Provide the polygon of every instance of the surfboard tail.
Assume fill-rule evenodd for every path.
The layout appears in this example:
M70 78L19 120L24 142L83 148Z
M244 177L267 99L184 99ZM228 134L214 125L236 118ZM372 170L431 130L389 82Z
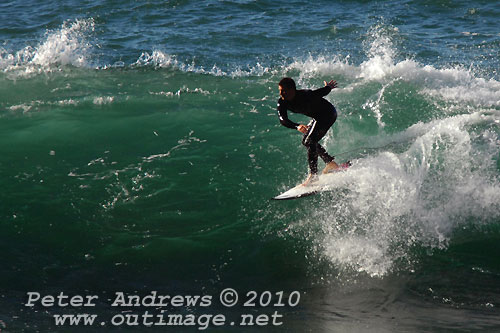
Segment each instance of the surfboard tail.
M350 167L351 165L352 167L352 163L351 161L347 161L343 163L338 166L342 169L346 169Z

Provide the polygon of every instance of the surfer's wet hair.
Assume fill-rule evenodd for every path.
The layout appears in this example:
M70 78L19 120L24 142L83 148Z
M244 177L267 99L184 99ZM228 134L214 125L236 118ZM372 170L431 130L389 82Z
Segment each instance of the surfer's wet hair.
M279 85L280 86L286 89L291 89L292 87L295 91L296 90L296 86L295 82L292 78L288 77L285 77L280 80Z

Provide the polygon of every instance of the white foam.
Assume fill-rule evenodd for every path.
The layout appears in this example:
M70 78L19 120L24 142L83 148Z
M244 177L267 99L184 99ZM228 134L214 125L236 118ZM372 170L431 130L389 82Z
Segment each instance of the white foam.
M22 104L18 105L14 105L9 107L8 109L12 111L17 111L15 112L22 110L24 114L25 113L29 111L30 111L33 106L34 105L25 104Z
M335 262L339 263L346 268L359 272L367 272L372 276L382 276L391 269L392 263L386 252L386 247L382 247L374 242L367 241L366 237L353 235L346 235L342 237L331 237L326 241L325 252L328 257Z
M384 146L407 142L432 133L446 132L447 131L453 132L458 129L462 129L466 126L471 126L483 123L494 123L500 120L500 113L493 111L479 111L474 113L457 115L442 119L433 120L426 123L418 122L412 125L402 132L370 138L370 141L373 147L384 147Z
M70 65L78 67L84 67L88 65L89 54L92 48L92 44L87 39L87 35L94 30L94 19L78 19L73 21L67 21L62 25L60 29L53 31L47 31L45 40L36 46L28 46L14 53L10 53L4 49L0 50L0 69L9 72L15 71L19 75L50 71L53 66L66 65Z
M328 260L343 271L365 274L375 277L382 276L401 268L400 264L413 266L412 250L416 245L434 249L442 249L448 246L454 232L472 223L477 227L490 223L496 223L500 217L500 187L496 159L500 153L500 133L497 125L500 121L500 113L495 111L481 111L416 124L401 132L369 141L382 144L390 142L400 152L384 151L355 161L349 171L336 174L335 185L339 190L329 194L323 194L319 203L313 201L315 208L302 219L291 223L286 230L306 237L313 242L315 254Z
M158 50L154 50L151 55L147 52L143 52L134 65L139 66L146 66L167 67L177 67L181 68L181 67L185 66L178 61L175 56L170 55Z
M310 56L304 60L296 60L286 67L285 68L285 72L293 71L295 70L300 72L299 81L316 77L319 75L323 76L342 75L348 77L352 77L354 73L358 73L360 69L349 63L350 57L348 56L342 59L336 56L329 58L331 57L321 56L316 57Z
M397 33L397 28L389 26L391 31L387 32L383 25L377 25L370 30L369 33L370 38L364 43L368 45L368 52L367 50L368 59L360 65L360 71L359 76L368 79L375 80L380 79L385 77L387 73L391 71L394 64L394 59L396 55L393 45L391 33Z
M473 78L473 77L463 81L458 81L454 84L442 87L428 88L422 90L422 92L432 97L436 97L441 98L447 101L464 102L489 107L496 107L500 106L500 82L492 79L488 80L481 78Z
M315 223L321 223L324 235L317 235L317 247L323 255L340 267L375 276L384 275L393 270L397 261L411 261L409 254L413 245L418 244L432 248L442 248L447 247L454 231L472 222L477 225L497 221L500 216L500 184L494 159L500 152L499 131L491 129L484 132L472 130L480 123L483 127L494 127L500 116L497 112L479 112L469 115L461 115L424 124L419 123L400 133L389 138L412 142L408 149L400 153L386 151L357 161L348 171L339 175L339 181L349 192L336 201L325 201L323 207L310 218ZM484 149L480 152L473 148L479 143Z
M67 99L55 101L51 101L33 100L33 101L8 107L9 110L16 112L22 111L23 113L36 111L40 109L41 107L46 106L75 106L79 104L79 102L75 100L70 98L71 99Z
M352 64L349 57L341 58L337 56L331 57L319 56L315 58L311 56L304 60L296 60L285 68L285 72L294 70L299 72L298 83L307 86L309 80L325 76L334 78L339 75L345 77L349 82L347 86L339 88L348 91L352 91L371 82L376 82L382 85L381 91L377 94L379 101L386 86L398 81L403 81L413 83L420 87L420 93L434 99L438 98L448 102L461 103L466 103L478 106L491 107L498 107L500 103L500 82L492 78L488 79L477 76L472 68L457 65L452 67L439 68L429 65L421 64L412 59L397 60L396 50L392 41L393 35L398 33L396 28L389 28L379 25L369 31L369 40L366 44L367 52L367 59L358 65ZM374 100L368 100L367 105L371 103L376 107L377 105ZM383 125L378 116L380 126Z
M37 47L31 63L43 66L48 66L53 64L68 65L72 65L78 67L82 67L87 65L87 55L92 45L86 41L85 33L94 30L94 22L92 18L87 20L77 20L73 22L65 22L59 30L48 33L47 38L42 44Z
M170 97L176 96L177 97L181 96L181 94L201 94L206 96L211 94L211 92L203 89L201 88L197 88L191 89L185 86L181 87L181 88L174 92L170 91L150 92L148 93L151 95L159 95L163 96Z
M197 65L194 61L189 64L177 59L177 56L168 54L158 50L153 50L151 54L148 52L143 52L133 66L152 66L162 68L172 68L184 72L188 72L200 74L204 74L221 77L224 76L236 78L234 77L262 76L271 73L276 73L272 69L257 62L254 66L249 66L245 69L241 67L230 68L226 70L221 69L217 64L211 65L211 67L207 68L201 65Z
M100 97L95 97L93 100L93 104L98 105L102 105L109 104L113 103L114 99L114 97L112 96L98 96Z
M159 50L154 50L151 55L147 52L143 52L139 58L133 66L152 66L162 68L171 68L185 72L192 72L200 74L208 74L216 76L226 76L229 75L221 70L215 65L210 70L206 70L204 67L195 65L195 63L187 64L181 61L177 60L177 57L173 55L170 55Z

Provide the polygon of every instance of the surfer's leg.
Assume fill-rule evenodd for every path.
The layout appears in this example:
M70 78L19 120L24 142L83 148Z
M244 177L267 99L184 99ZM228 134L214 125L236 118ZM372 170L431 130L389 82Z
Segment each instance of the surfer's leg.
M332 105L331 117L320 120L322 121L312 120L309 124L309 130L304 136L302 143L307 147L308 153L308 161L311 174L318 174L318 156L322 158L326 165L323 171L324 174L337 169L340 167L334 161L334 156L329 155L324 147L319 144L319 142L327 133L331 126L335 123L337 116L336 109Z
M338 164L334 161L330 161L332 162L327 163L325 167L322 172L322 174L326 174L339 169L339 168Z
M331 156L327 154L326 150L318 143L314 141L303 141L304 145L306 145L308 154L308 161L309 165L310 173L308 177L303 184L305 186L309 185L318 179L318 155L320 155L325 162L329 161L326 168L331 168L338 167ZM323 169L323 173L327 173L324 171Z
M318 158L317 145L313 144L311 144L311 145L307 147L308 153L308 162L311 175L312 174L317 174L318 172Z
M326 134L330 126L323 126L315 121L310 125L310 129L304 137L303 142L304 146L306 146L308 150L309 161L313 160L317 169L317 164L318 156L322 158L325 163L329 163L334 160L334 157L329 155L324 147L319 144L319 142Z
M324 162L328 164L334 160L334 156L329 155L325 149L318 143L316 146L317 154L318 152L319 157L321 157Z
M317 150L319 155L325 163L326 165L322 172L324 174L339 168L338 164L334 160L335 157L328 154L328 153L322 146L318 144ZM320 124L322 125L319 130L319 137L318 141L325 136L328 131L335 122L337 117L336 109L332 105L332 116L330 119L323 122Z
M302 184L303 186L307 186L312 184L318 180L319 179L317 174L309 174L305 181Z
M305 181L302 185L307 186L314 182L318 179L318 160L317 143L306 140L306 136L304 136L303 144L306 146L308 155L308 161L310 173Z
M323 147L319 144L317 144L317 150L318 154L322 159L325 163L326 165L322 172L324 174L328 173L339 168L337 164L334 160L334 156L329 155Z
M309 124L309 129L307 133L303 137L302 143L307 149L308 157L308 161L310 173L314 175L318 173L318 152L317 148L318 144L318 140L316 138L316 134L315 130L318 123L313 119Z

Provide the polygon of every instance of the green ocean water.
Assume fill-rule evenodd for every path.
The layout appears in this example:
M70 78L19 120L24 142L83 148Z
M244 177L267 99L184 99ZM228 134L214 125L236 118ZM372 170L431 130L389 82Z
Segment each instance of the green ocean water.
M121 4L89 1L81 4L69 2L62 8L48 4L10 2L2 5L4 15L16 18L15 23L2 23L0 33L4 41L0 49L0 166L2 190L0 205L0 330L55 332L125 330L146 332L151 330L196 331L197 327L114 326L108 321L116 314L163 310L159 307L110 307L115 292L146 296L154 291L164 295L214 295L213 307L165 307L166 312L198 315L222 313L232 320L245 313L283 314L283 325L209 327L211 331L376 332L494 331L499 329L500 229L500 86L498 75L498 9L490 2L322 2L318 9L297 1L292 8L267 2L210 1L203 5L188 1ZM339 162L351 160L354 166L337 176L334 191L287 202L270 201L272 197L304 180L308 165L300 134L280 126L275 108L278 96L277 83L284 76L293 76L301 88L319 88L325 80L336 79L340 86L325 97L336 106L339 116L323 143ZM28 291L49 295L99 295L99 302L87 312L99 315L99 325L55 326L53 314L82 312L79 307L25 307ZM224 288L235 288L243 301L249 291L291 294L296 290L301 294L298 306L272 307L225 307L215 300ZM291 114L293 121L306 123L308 118Z

